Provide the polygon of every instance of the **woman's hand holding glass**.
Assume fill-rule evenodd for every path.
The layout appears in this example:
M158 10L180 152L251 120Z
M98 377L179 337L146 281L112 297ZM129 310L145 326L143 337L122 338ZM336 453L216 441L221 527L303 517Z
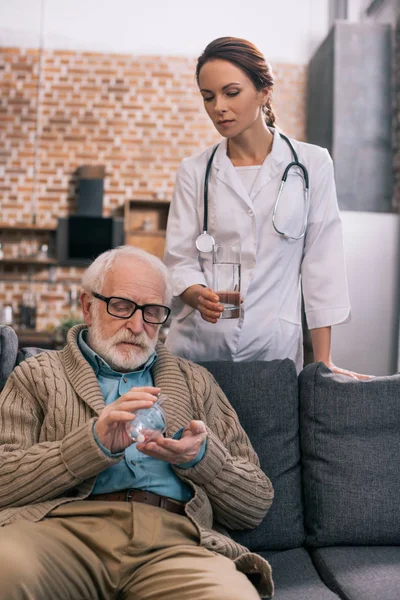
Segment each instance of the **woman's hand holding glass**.
M211 323L216 323L220 317L224 307L219 301L218 295L210 288L197 284L195 284L186 289L182 296L183 301L199 311L204 320Z
M206 321L212 323L216 323L220 317L224 309L223 305L219 302L219 298L217 294L210 288L203 288L199 295L197 309L200 313L202 318Z

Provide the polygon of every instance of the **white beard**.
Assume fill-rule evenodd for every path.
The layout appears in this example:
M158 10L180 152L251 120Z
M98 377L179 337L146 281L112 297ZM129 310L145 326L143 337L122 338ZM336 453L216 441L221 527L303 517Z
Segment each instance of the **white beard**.
M110 338L103 335L102 328L98 314L98 311L94 310L92 314L93 323L88 329L88 338L89 346L100 356L106 361L111 368L117 371L129 372L135 370L145 364L154 351L156 345L157 335L152 341L145 332L135 335L126 329L120 330ZM122 342L128 342L129 345L124 345L123 349L119 349L118 346Z

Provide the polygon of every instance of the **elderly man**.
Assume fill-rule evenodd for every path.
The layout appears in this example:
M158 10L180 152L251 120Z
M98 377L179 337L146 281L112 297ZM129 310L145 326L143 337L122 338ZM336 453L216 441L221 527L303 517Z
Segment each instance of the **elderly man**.
M85 324L70 329L66 346L62 351L42 353L23 362L12 372L0 397L0 588L0 600L92 600L118 598L129 600L171 599L190 600L252 600L273 593L269 563L224 535L224 527L235 529L254 528L267 513L273 494L271 483L259 467L257 456L224 394L206 370L181 358L176 358L157 340L160 327L168 318L171 288L166 269L158 259L136 248L125 246L102 254L89 267L83 276L81 302ZM135 444L126 429L138 409L150 409L160 392L168 396L164 404L166 434Z

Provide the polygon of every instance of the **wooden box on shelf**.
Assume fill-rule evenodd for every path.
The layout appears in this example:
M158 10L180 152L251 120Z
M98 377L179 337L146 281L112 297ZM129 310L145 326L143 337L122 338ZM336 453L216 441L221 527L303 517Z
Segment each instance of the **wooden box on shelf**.
M127 200L125 206L125 216L124 220L125 236L125 243L139 247L161 258L163 257L165 242L165 236L169 207L169 201L136 200Z
M165 233L150 233L144 232L142 233L126 232L125 236L125 240L126 244L138 247L148 252L157 256L162 259L163 258L165 242Z

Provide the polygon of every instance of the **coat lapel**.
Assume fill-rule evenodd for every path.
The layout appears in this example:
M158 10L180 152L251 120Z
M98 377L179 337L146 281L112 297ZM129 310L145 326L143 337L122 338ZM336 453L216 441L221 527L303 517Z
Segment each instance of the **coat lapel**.
M162 393L166 395L168 399L163 405L167 423L167 435L172 436L175 432L184 427L194 418L192 408L190 391L186 380L178 364L178 361L162 343L158 343L156 349L158 357L152 368L155 386L161 388Z
M76 392L81 399L92 408L97 415L101 413L105 406L105 402L98 382L94 371L84 357L78 346L77 341L79 332L87 326L84 325L76 325L68 331L67 344L63 350L64 365L69 379Z
M258 174L258 176L254 183L251 193L251 197L255 198L271 180L279 174L283 173L282 164L285 159L285 142L281 137L276 129L272 129L274 136L272 148L270 153L266 158L263 163Z
M236 170L231 161L228 157L226 152L227 148L227 141L225 138L220 144L216 152L213 163L215 170L215 175L217 179L226 185L244 202L251 207L251 202L246 190Z

